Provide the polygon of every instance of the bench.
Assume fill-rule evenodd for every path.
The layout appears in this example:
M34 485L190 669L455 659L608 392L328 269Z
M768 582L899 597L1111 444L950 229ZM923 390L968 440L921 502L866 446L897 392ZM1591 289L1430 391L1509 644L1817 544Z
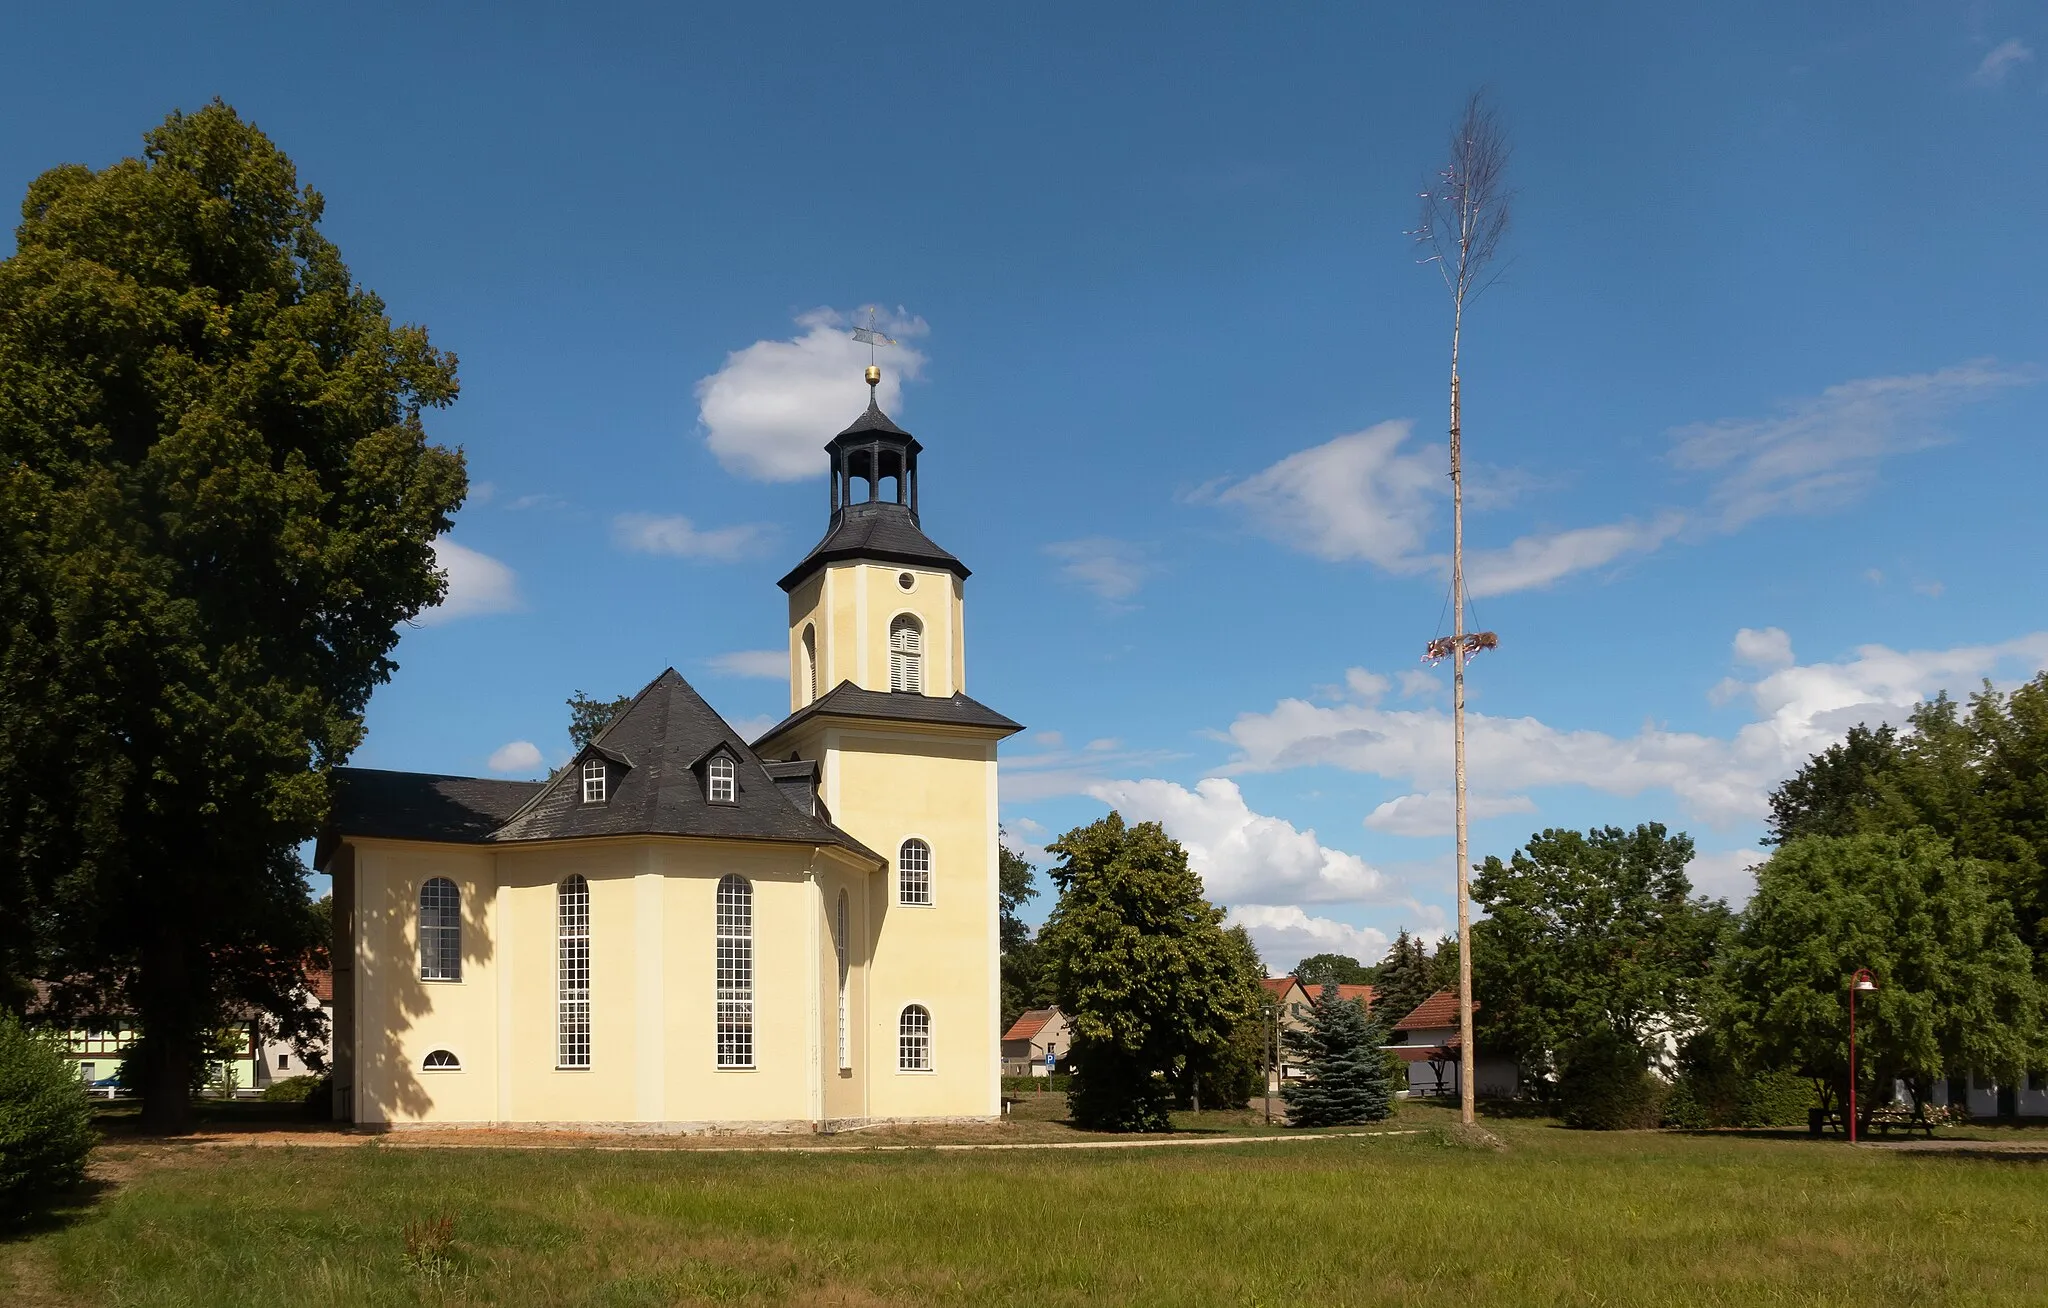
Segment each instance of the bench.
M1880 1136L1887 1136L1892 1129L1902 1130L1909 1136L1915 1131L1919 1131L1924 1137L1931 1140L1935 1124L1923 1118L1900 1120L1873 1120L1870 1124Z

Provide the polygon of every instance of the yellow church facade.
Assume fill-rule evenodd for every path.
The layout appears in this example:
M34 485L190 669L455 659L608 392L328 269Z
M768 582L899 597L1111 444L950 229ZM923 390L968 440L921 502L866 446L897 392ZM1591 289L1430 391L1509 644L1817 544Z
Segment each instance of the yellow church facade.
M755 741L746 741L669 668L547 783L352 769L339 771L336 806L316 861L333 877L336 940L333 1058L337 1117L380 1126L510 1125L643 1130L828 1130L864 1122L985 1120L1001 1113L997 896L997 749L1019 725L965 695L964 566L924 536L918 515L917 442L873 405L830 444L831 518L826 536L788 576L791 715Z

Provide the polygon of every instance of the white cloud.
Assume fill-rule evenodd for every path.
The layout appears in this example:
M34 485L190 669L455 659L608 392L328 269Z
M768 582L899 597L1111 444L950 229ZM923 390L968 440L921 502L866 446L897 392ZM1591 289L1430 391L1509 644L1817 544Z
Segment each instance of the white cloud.
M1181 756L1167 750L1122 750L1115 741L1092 741L1078 750L1067 748L1061 732L1034 732L1029 741L1038 748L1033 752L1004 756L1000 773L1000 799L1006 804L1022 804L1053 797L1087 794L1093 786L1109 781L1120 772L1126 775L1137 769L1154 767Z
M1405 698L1428 698L1444 693L1444 683L1441 676L1429 671L1417 669L1404 669L1397 673L1401 696Z
M515 740L500 747L490 755L487 764L490 771L498 773L517 774L532 774L540 769L543 761L541 751L532 741Z
M758 739L783 719L770 715L746 715L727 719L728 723L743 740L750 742Z
M863 375L871 351L850 336L849 326L868 321L865 313L850 315L822 307L796 318L801 334L787 340L762 340L729 354L722 368L698 382L695 392L708 447L724 468L737 475L763 481L791 481L819 475L828 469L823 445L864 411L868 397ZM878 403L900 419L903 381L920 376L926 357L906 343L884 348ZM903 342L928 334L925 322L900 310L877 321L881 330Z
M1739 629L1733 641L1734 655L1739 662L1758 668L1776 668L1791 665L1795 662L1789 635L1780 628L1771 627L1760 630L1747 628Z
M447 592L441 603L420 613L415 620L421 625L436 625L478 615L517 611L524 608L513 569L491 556L458 544L443 535L432 543L436 567L447 575Z
M1400 796L1377 806L1364 820L1366 827L1390 834L1409 837L1438 837L1451 834L1455 827L1455 796L1450 790L1433 790ZM1468 816L1474 821L1509 815L1533 813L1538 810L1533 800L1523 795L1495 796L1468 794Z
M1669 789L1692 816L1717 825L1762 817L1767 790L1857 723L1901 722L1914 706L1940 689L1963 690L1980 678L2006 671L2027 675L2048 666L2048 631L2000 643L1904 653L1877 645L1864 646L1844 661L1780 667L1752 683L1733 683L1732 693L1749 699L1756 717L1729 738L1670 731L1651 723L1627 738L1589 730L1562 730L1532 718L1467 715L1469 773L1476 791L1510 795L1543 786L1580 786L1625 797L1651 789ZM1227 732L1239 752L1225 772L1266 772L1323 765L1395 779L1428 791L1451 785L1451 723L1442 709L1390 709L1362 699L1332 705L1287 698L1268 712L1239 715Z
M662 516L643 513L622 513L613 519L614 544L629 551L697 559L727 561L746 556L770 538L773 529L765 524L744 524L701 531L686 517L679 515Z
M1049 543L1043 552L1063 562L1060 571L1064 578L1093 592L1098 598L1114 603L1128 600L1135 596L1145 581L1157 569L1146 559L1144 548L1132 542L1103 537Z
M1211 777L1198 782L1193 791L1171 782L1156 779L1107 781L1089 787L1086 793L1121 812L1130 822L1157 821L1186 849L1191 866L1202 876L1207 896L1219 902L1353 902L1383 897L1389 888L1386 877L1358 856L1320 845L1313 830L1300 830L1283 820L1251 811L1234 781Z
M1646 523L1627 521L1520 538L1505 548L1473 551L1468 555L1467 572L1473 597L1484 598L1545 586L1567 575L1606 565L1626 555L1654 552L1685 526L1684 515L1669 511Z
M2017 36L2005 40L1986 54L1969 79L1976 86L1989 88L2001 85L2015 68L2033 60L2035 51Z
M1694 893L1725 899L1738 908L1750 898L1754 891L1755 881L1752 869L1768 857L1768 851L1758 848L1722 851L1698 852L1686 868L1687 877L1692 882Z
M1287 975L1302 958L1315 953L1332 952L1349 956L1371 965L1384 957L1390 940L1383 932L1371 927L1359 927L1324 917L1314 917L1295 905L1244 904L1231 907L1226 924L1245 927L1258 948L1270 974Z
M2031 372L1977 361L1927 373L1858 379L1784 405L1773 417L1694 424L1674 430L1671 457L1680 468L1711 473L1717 481L1709 495L1709 509L1724 530L1734 530L1766 514L1823 512L1851 502L1875 481L1878 464L1888 456L1924 449L1947 441L1935 423L1944 410L2035 379Z
M790 655L785 649L735 651L721 654L708 660L711 667L718 672L730 676L776 680L786 680L790 674Z
M1414 572L1429 565L1422 555L1444 471L1435 451L1402 452L1412 426L1406 421L1389 421L1293 454L1251 477L1204 496L1245 511L1269 536L1314 555L1333 561L1365 560L1393 572Z

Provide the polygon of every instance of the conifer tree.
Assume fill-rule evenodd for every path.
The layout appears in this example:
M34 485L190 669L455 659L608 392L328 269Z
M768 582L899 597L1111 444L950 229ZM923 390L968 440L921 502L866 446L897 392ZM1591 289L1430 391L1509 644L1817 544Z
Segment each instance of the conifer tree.
M1381 1047L1385 1042L1385 1027L1360 1001L1340 999L1334 986L1324 985L1318 1002L1303 1014L1307 1030L1284 1030L1282 1039L1292 1060L1306 1069L1306 1078L1283 1085L1282 1096L1288 1106L1290 1122L1298 1126L1335 1126L1382 1120L1391 1115L1394 1089Z

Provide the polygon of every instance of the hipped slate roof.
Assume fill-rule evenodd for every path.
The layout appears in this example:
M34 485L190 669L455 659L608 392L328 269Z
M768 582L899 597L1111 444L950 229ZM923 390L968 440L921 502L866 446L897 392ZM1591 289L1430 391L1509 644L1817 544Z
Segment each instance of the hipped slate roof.
M951 725L995 730L1007 735L1024 729L1022 725L962 694L940 697L901 692L877 692L858 687L844 680L838 686L759 736L756 743L768 742L812 718L821 716L887 720L924 724Z
M341 769L332 834L471 843L506 843L626 835L669 835L835 845L881 863L882 858L833 825L792 802L747 744L671 667L643 689L577 758L548 783L498 782ZM736 801L712 804L699 766L722 749L735 761ZM599 756L609 761L606 800L596 803L582 802L581 760ZM470 801L466 806L447 798L437 807L416 803L419 794L448 792ZM388 805L410 795L416 802L394 814Z
M778 583L785 592L793 591L817 569L837 560L862 559L945 569L964 579L972 573L960 560L934 543L923 532L907 506L886 501L876 500L845 505L834 513L826 536Z

